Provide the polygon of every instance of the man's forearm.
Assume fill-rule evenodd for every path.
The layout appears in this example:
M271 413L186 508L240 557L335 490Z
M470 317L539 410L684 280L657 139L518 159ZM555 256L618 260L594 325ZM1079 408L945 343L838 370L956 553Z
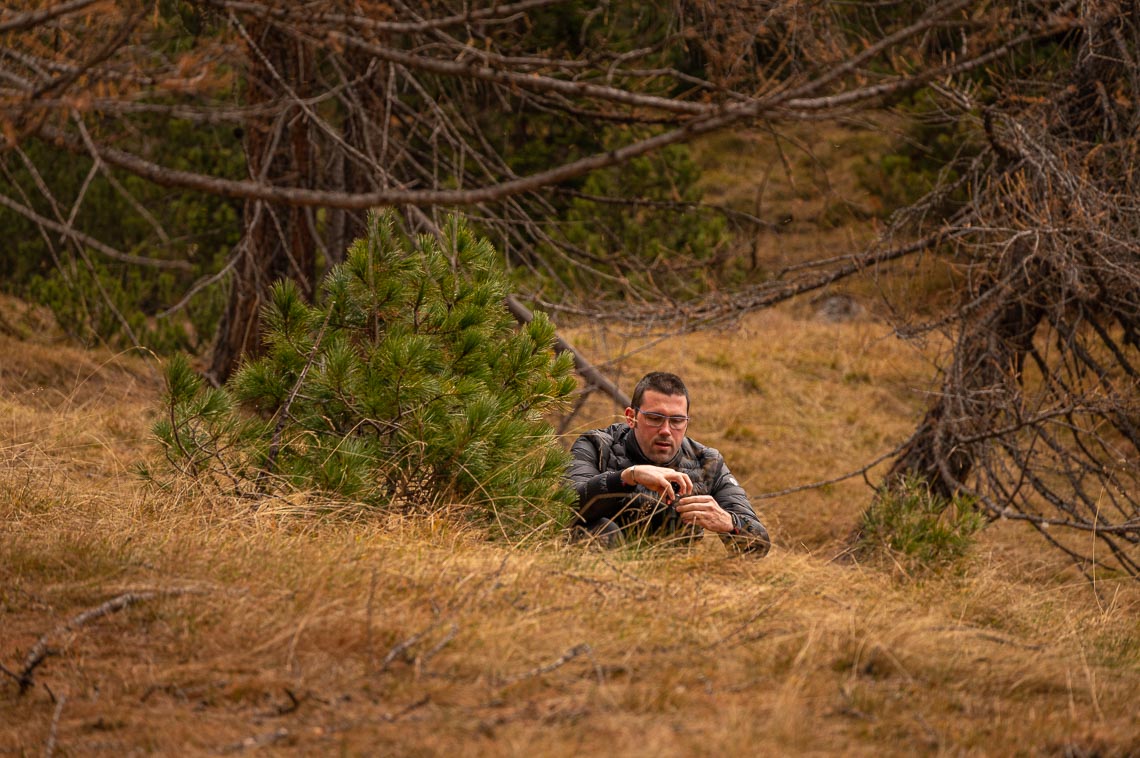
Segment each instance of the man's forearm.
M600 473L584 481L574 483L579 496L578 516L581 523L589 524L601 518L608 518L617 514L634 488L625 484L622 479L622 471L610 471Z

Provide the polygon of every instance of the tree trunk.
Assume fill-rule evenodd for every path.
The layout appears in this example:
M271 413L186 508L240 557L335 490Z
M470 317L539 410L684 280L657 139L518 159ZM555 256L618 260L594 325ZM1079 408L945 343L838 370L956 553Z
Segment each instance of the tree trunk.
M952 498L976 464L976 447L999 433L993 430L998 417L1019 402L1022 370L1038 325L1046 312L1033 304L1027 293L1012 290L1005 294L1005 303L990 310L986 317L963 326L953 361L939 398L927 412L912 438L896 459L886 477L887 484L909 476L925 481L932 493L947 499Z
M306 208L253 200L246 203L244 211L244 234L233 269L227 306L219 323L206 375L216 385L225 382L244 357L260 353L260 316L274 281L287 277L294 280L305 298L313 296L316 274L316 231ZM275 116L251 120L246 126L245 149L250 176L274 184L310 187L319 186L311 120L296 101L276 110ZM247 98L251 105L265 104L277 99L291 97L283 82L295 88L313 80L314 51L268 27L249 25L250 36L257 48L250 53L252 67Z

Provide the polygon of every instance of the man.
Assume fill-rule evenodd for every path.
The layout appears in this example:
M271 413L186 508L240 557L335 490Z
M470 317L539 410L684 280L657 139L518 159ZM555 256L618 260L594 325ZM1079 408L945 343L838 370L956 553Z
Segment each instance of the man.
M718 533L728 547L762 556L771 548L768 533L758 519L745 492L728 469L720 453L685 436L689 421L689 393L680 377L670 373L652 371L636 385L630 407L625 408L625 422L582 434L571 448L572 458L567 477L579 495L577 527L607 546L620 544L628 537L650 534L676 537L685 541L701 537L703 530Z

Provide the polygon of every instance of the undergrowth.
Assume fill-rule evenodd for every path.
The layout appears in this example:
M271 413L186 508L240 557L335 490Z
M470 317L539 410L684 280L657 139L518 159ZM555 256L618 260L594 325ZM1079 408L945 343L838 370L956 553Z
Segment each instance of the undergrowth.
M895 563L908 573L935 572L955 564L967 556L977 534L986 524L986 518L977 511L971 498L962 495L949 499L932 492L927 483L909 476L881 487L861 519L860 555Z

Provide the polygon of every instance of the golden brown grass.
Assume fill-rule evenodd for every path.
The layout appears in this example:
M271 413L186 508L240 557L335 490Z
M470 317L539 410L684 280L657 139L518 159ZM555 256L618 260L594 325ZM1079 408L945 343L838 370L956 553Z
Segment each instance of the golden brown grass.
M512 548L448 517L320 516L320 502L308 497L257 509L246 501L146 488L130 471L150 451L145 439L159 390L152 368L133 356L113 356L0 337L0 540L4 580L0 587L0 664L17 676L42 636L53 653L31 671L31 685L22 696L13 675L0 674L0 753L77 755L95 753L221 754L261 749L272 754L702 755L707 754L891 755L1127 755L1139 752L1140 594L1132 582L1102 583L1096 591L1010 527L988 532L970 562L943 575L909 578L886 569L830 563L828 557L870 495L860 478L757 503L777 543L764 561L730 557L714 539L692 551L592 552L554 542ZM736 331L667 340L631 356L620 369L626 387L647 368L670 367L687 376L695 394L693 436L721 448L747 487L759 495L859 468L903 438L921 410L929 372L926 361L869 321L825 325L792 308L749 317ZM569 335L596 356L639 347L637 341L583 329ZM117 596L150 591L162 593L68 629L61 625ZM616 417L610 401L594 397L573 423L583 429Z

